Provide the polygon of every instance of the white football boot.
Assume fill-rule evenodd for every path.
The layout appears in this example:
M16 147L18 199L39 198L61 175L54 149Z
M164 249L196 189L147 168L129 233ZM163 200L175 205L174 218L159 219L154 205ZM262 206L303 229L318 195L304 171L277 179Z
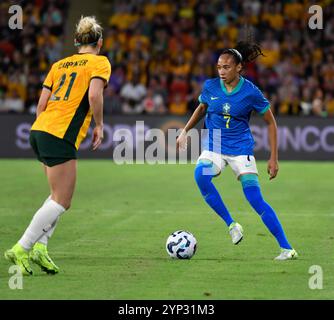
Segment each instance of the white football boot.
M282 247L280 255L275 258L274 260L281 260L279 261L286 260L290 260L297 259L298 255L296 251L293 249L283 249Z
M232 239L232 243L236 245L240 243L243 238L243 229L241 225L239 223L233 222L229 227L229 232L230 234Z

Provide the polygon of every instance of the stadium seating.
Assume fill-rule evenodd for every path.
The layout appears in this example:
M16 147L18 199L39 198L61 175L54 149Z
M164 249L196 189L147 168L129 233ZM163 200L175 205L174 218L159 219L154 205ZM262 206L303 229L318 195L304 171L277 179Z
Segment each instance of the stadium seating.
M34 113L40 92L42 82L52 63L62 58L63 50L64 24L66 20L68 4L68 0L47 1L43 0L29 1L16 1L15 4L21 5L23 12L23 30L17 29L13 30L8 27L8 8L14 3L11 1L1 1L0 8L0 43L0 112L23 113Z
M216 76L215 64L221 50L227 47L233 47L238 40L252 39L261 45L265 56L246 66L244 75L257 84L271 101L273 112L277 115L297 115L301 116L314 115L321 117L334 116L334 5L327 1L322 2L325 23L323 30L311 30L308 26L309 15L308 10L313 1L274 1L246 0L222 1L214 0L207 3L199 0L186 0L182 1L160 0L155 1L115 0L111 3L106 0L111 8L109 18L104 23L104 49L102 54L107 55L112 63L113 70L108 89L104 93L109 104L105 106L105 113L129 113L168 114L183 115L194 110L204 79ZM1 28L0 55L0 65L3 72L0 76L0 110L9 111L7 105L12 105L12 112L33 112L37 100L41 82L52 62L62 57L62 39L64 35L63 23L67 14L68 1L41 1L26 5L25 27L22 33L8 32L8 28ZM132 109L121 91L133 85L133 81L138 81L145 93ZM6 1L0 5L5 8Z

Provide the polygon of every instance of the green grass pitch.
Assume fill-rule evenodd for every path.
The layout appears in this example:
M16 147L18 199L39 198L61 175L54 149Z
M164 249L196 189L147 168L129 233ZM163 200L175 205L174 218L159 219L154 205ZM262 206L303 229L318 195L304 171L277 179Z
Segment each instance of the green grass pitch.
M47 183L40 164L34 160L0 160L1 191L0 196L0 299L213 299L334 299L333 259L334 255L334 203L333 198L334 164L329 162L281 162L278 178L269 182L266 172L266 162L258 162L262 191L265 198L277 212L289 239L300 255L300 260L281 262L271 260L279 253L276 242L257 215L246 202L240 184L234 178L230 168L214 180L226 204L237 221L244 226L244 240L237 246L233 246L225 224L203 201L193 179L194 165L129 165L117 166L110 161L90 160L79 160L77 187L71 209L63 215L49 244L49 253L62 270L57 276L48 276L34 266L35 276L24 278L22 291L9 289L9 263L3 259L3 252L17 241L30 221L34 213L48 195ZM198 250L192 260L171 260L165 250L165 242L169 233L182 228L193 233L198 241ZM323 289L309 289L309 280L313 275L308 271L312 265L319 265L323 273Z

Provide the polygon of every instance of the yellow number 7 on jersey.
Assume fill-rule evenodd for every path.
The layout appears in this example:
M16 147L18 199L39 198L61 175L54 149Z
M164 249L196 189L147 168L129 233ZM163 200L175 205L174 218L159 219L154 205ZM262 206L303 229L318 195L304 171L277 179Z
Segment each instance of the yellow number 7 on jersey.
M229 128L229 123L231 119L231 116L230 115L226 115L225 114L224 119L227 119L226 124L226 128Z

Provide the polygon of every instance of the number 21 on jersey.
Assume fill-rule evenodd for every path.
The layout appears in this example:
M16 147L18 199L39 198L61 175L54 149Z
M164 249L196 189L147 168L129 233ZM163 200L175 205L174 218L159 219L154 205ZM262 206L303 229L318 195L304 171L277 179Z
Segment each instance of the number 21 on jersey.
M56 95L58 94L58 93L64 85L64 84L66 80L66 73L64 73L60 78L58 87L51 97L51 100L56 101L57 101L61 100L61 97ZM70 77L70 81L65 94L62 100L65 100L66 102L69 98L71 90L77 74L76 72L72 72L69 76Z

